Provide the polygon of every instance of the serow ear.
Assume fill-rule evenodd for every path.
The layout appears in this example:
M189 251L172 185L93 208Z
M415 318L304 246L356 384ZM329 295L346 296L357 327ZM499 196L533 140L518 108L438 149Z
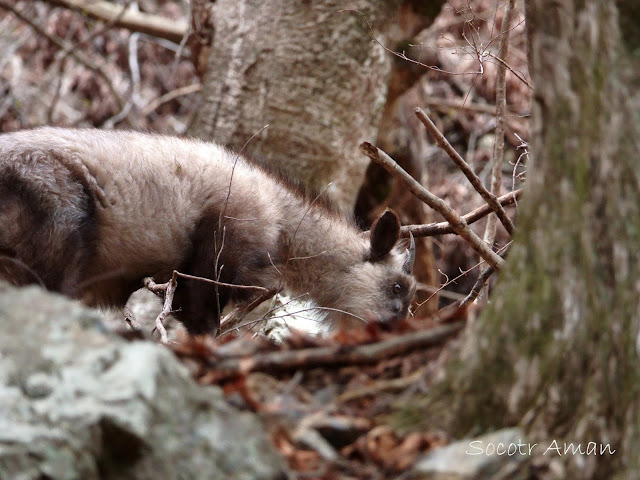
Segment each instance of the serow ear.
M368 260L373 262L378 261L385 257L391 250L399 239L400 233L400 221L396 213L391 210L386 210L376 221L371 228L370 237L371 248L369 254Z

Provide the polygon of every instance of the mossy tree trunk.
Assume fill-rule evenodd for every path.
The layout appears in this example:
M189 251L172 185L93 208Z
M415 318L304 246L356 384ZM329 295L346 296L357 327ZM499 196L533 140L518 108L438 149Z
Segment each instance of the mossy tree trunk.
M609 444L615 455L559 456L543 478L640 478L640 374L638 338L640 319L640 118L629 106L638 105L631 65L639 60L621 32L616 3L605 0L527 0L526 12L534 93L531 164L528 173L526 198L521 205L516 239L490 305L467 330L458 360L451 362L444 378L427 399L426 418L430 427L439 424L458 438L512 425L522 425L532 442L564 442ZM540 461L549 463L550 455Z

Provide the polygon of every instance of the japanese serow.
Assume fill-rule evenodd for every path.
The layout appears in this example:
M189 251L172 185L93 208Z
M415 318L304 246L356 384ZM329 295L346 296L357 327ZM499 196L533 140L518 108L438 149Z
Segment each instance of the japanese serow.
M152 276L156 282L166 282L174 271L215 280L218 284L179 278L173 306L179 319L192 334L217 332L222 310L228 303L242 313L282 288L294 296L305 296L328 311L328 321L342 320L345 316L366 321L389 322L406 317L416 287L412 272L415 255L413 242L400 241L400 224L396 213L385 211L366 235L314 196L309 197L276 174L213 143L133 132L43 128L0 135L0 277L18 285L36 283L94 306L123 307L131 293L141 287L143 277Z

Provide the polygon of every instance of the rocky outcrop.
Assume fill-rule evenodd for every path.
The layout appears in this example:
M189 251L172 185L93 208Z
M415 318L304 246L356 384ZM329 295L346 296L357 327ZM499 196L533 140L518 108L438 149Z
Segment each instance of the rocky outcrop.
M108 480L147 479L284 479L284 463L275 451L256 416L240 412L226 403L219 389L199 386L190 377L187 371L166 348L147 341L126 341L107 331L98 313L34 287L18 290L0 283L0 479Z

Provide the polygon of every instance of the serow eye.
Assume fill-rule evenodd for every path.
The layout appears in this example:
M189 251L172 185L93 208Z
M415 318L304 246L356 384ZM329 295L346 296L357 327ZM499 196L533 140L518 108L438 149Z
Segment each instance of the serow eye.
M393 288L393 292L396 294L400 294L402 290L402 286L398 283L394 283Z

